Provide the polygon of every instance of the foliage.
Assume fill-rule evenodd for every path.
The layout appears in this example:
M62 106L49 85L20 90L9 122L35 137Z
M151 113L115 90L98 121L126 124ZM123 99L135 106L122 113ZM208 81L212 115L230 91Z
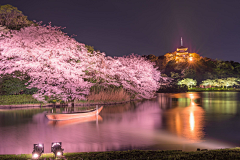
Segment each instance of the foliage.
M195 53L191 53L190 56L194 57L194 62L190 63L186 62L176 62L170 53L168 53L163 56L159 56L157 61L156 59L155 63L156 61L156 67L158 67L161 73L166 75L175 79L186 78L196 79L197 80L197 84L200 85L202 81L206 80L207 79L219 79L231 77L238 78L240 77L240 63L232 61L230 61L214 60L206 57L202 57ZM148 57L154 57L154 55L150 55L152 56L145 56Z
M21 73L19 72L14 72L14 74L7 74L3 76L2 77L0 80L0 94L3 95L8 95L25 94L35 94L33 93L37 92L37 88L27 89L25 83L29 81L30 77L26 75L24 75L22 80L16 77L21 75Z
M188 90L188 89L187 85L182 84L184 85L182 85L173 84L169 85L161 86L157 92L158 93L180 93L187 92Z
M26 88L25 85L24 81L19 80L21 79L15 78L10 77L6 79L5 77L3 81L1 84L1 91L2 93L0 94L11 95L20 94L22 90L23 91Z
M146 57L146 58L152 62L156 62L158 59L158 57L152 54L151 54Z
M188 86L189 87L193 88L191 87L194 86L197 84L197 81L189 78L185 78L185 79L179 81L178 83L179 85L183 85L183 84Z
M95 50L94 47L95 46L85 45L86 49L87 47L88 52L93 54L93 52L101 52L99 50Z
M178 78L180 77L179 73L171 72L170 71L171 77L171 78L175 78L173 79Z
M193 79L194 78L196 77L196 70L192 68L189 67L189 68L184 69L183 73L184 77Z
M206 86L208 86L213 87L211 86L224 87L222 88L226 87L226 88L230 86L239 85L238 80L239 82L239 78L229 77L228 78L216 79L212 79L214 80L209 79L202 81L201 85Z
M177 65L176 61L172 60L168 62L165 69L164 73L168 75L170 78L170 73L172 72L176 72L177 74L177 69L174 69L178 66Z
M201 82L203 83L199 84L205 86L210 86L210 87L214 85L214 83L215 85L214 80L208 79Z
M161 74L162 77L167 77L167 75L165 74Z
M222 88L216 87L206 88L192 87L193 88L189 88L188 91L195 91L193 92L202 91L240 91L239 88Z
M6 26L9 29L19 30L21 28L28 26L29 26L34 23L33 22L28 20L26 15L25 17L23 14L23 13L16 8L9 4L5 5L0 6L0 25Z

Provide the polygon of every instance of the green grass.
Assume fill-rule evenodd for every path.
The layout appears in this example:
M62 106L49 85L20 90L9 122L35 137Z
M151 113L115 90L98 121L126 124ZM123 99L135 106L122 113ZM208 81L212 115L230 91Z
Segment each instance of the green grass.
M33 95L27 95L23 94L21 95L0 95L0 105L12 105L29 104L40 104L42 103L38 101L31 96ZM123 101L111 100L104 100L106 101L100 100L88 100L90 101L84 100L80 100L82 101L76 101L76 104L94 103L112 103L121 102ZM53 100L51 101L48 102L50 103L57 102Z
M169 159L175 160L182 159L193 159L197 160L214 159L240 159L240 150L238 149L222 149L218 150L202 151L188 152L184 152L176 150L176 151L172 150L164 151L149 151L139 150L123 151L119 151L97 152L93 152L71 153L64 153L64 158L61 159L76 160L121 160L119 159L124 160L124 159L131 160L142 160L140 159L149 160L147 159L157 160L164 159L162 160ZM0 160L4 159L8 160L12 159L19 160L26 160L31 158L31 154L26 154L28 155L0 155ZM40 159L54 159L54 155L49 153L50 154L43 154Z
M0 98L0 105L10 105L25 104L38 104L42 103L38 101L31 96L33 95L27 95L24 94L20 95L1 95Z
M192 87L194 88L188 88L188 91L240 91L240 89L238 88L216 88L218 87L212 88L196 88Z

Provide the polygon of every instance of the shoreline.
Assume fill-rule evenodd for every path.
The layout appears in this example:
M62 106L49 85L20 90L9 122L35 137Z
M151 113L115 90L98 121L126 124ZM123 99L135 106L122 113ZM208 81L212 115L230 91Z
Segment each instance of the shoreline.
M34 103L36 104L20 104L4 105L0 105L0 110L3 109L26 109L47 108L52 108L71 107L72 105L72 103L61 104L57 103L56 104L50 103L43 104L39 103ZM117 102L82 102L74 103L74 107L95 106L93 105L111 105L122 104L138 100L139 99L132 99L132 100ZM179 93L196 92L240 92L240 90L189 90L186 92L158 92L155 94L163 93L167 94L168 93L174 93L172 94Z
M189 92L240 92L240 90L188 90L190 91L186 91Z
M143 159L193 159L240 159L240 149L238 148L231 148L229 149L225 148L227 149L222 149L208 150L204 149L195 151L188 152L180 150L136 150L120 151L116 151L94 152L82 152L68 153L64 153L62 157L59 159L69 159L67 160L76 159L88 159L95 160L116 159L130 159L134 160ZM0 159L20 159L24 160L31 159L32 155L33 154L18 154L20 155L12 154L6 154L4 155L0 155ZM43 153L39 159L55 159L53 153Z
M16 104L10 105L0 105L0 109L22 109L39 108L49 108L56 107L54 108L67 107L71 107L72 103L65 104L61 104L57 103L57 104L50 103L42 104L38 103L36 104L20 104L14 105ZM111 105L122 104L127 103L132 101L136 101L138 99L133 99L133 100L117 102L88 102L78 103L74 103L74 107L93 106L96 105Z
M240 92L240 90L189 90L185 92L156 92L159 93L181 93L194 92Z

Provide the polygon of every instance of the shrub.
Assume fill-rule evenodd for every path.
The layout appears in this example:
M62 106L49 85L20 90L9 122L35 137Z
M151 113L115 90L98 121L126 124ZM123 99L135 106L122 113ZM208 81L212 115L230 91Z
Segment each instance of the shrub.
M174 84L173 85L165 86L161 86L159 90L158 89L157 93L176 93L187 92L188 90L188 89L187 85L180 85L182 86Z

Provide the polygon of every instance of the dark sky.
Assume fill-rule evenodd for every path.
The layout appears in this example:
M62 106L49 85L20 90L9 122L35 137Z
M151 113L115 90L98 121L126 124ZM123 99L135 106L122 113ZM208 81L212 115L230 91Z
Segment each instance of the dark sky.
M74 38L79 42L90 45L110 56L118 56L127 55L133 53L144 55L154 54L158 56L163 55L168 52L174 52L180 45L180 38L183 37L183 45L189 48L189 52L196 52L202 56L215 59L230 60L240 62L240 0L20 0L1 0L0 5L10 4L22 11L24 15L28 16L29 20L43 21L44 25L51 21L53 25L67 27L63 31L71 35L78 35Z

